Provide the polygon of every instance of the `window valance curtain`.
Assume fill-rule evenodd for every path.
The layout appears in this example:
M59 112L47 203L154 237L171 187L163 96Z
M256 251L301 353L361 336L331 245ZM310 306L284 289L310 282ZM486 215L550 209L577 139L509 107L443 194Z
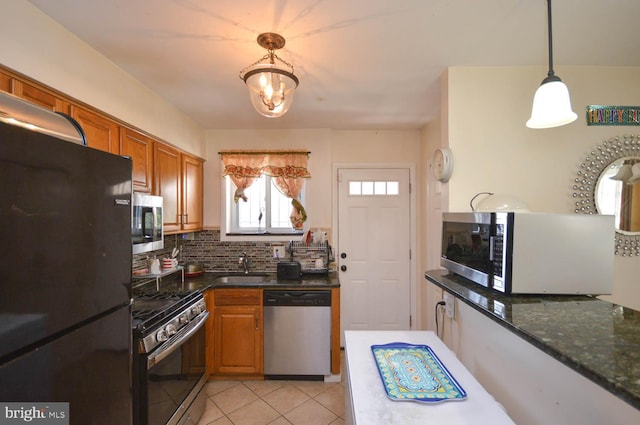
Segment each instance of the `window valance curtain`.
M290 218L294 228L301 229L307 217L306 212L299 199L304 183L303 179L312 177L307 168L309 151L251 151L225 151L219 152L223 165L223 176L229 176L236 187L233 200L238 203L238 199L247 200L244 191L262 174L271 176L279 191L292 200L292 212Z

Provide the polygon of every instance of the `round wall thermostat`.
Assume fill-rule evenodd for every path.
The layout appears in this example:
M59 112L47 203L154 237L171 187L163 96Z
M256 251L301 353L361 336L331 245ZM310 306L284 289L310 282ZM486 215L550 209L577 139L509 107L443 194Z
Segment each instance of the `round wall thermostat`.
M453 168L453 158L451 150L446 147L435 149L432 158L432 171L435 178L439 181L443 182L447 182L452 174Z

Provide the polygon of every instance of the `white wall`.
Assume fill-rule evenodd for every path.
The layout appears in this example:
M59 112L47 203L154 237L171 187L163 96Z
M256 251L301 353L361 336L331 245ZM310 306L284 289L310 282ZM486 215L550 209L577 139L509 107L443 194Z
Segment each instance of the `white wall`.
M126 122L194 155L203 156L204 131L199 125L75 36L45 15L27 1L13 0L2 2L0 13L0 64L40 82Z
M220 228L220 200L221 164L218 153L222 150L237 149L298 149L310 151L309 168L312 177L306 183L308 223L310 227L332 228L333 206L332 195L336 182L332 175L332 164L337 163L409 163L416 164L420 154L420 131L375 131L315 129L300 130L207 130L206 136L205 191L204 197L205 213L204 221L205 227Z
M569 86L573 107L579 118L572 124L552 129L534 130L525 127L535 90L546 73L544 67L521 68L475 68L453 67L448 70L443 91L447 104L442 117L449 135L444 134L441 144L450 146L454 155L454 172L445 189L448 195L448 202L444 209L450 211L470 211L469 202L473 195L482 191L517 195L526 202L533 211L567 213L573 213L571 186L579 164L597 144L613 136L640 132L639 127L587 127L585 120L586 106L590 104L617 105L637 105L640 98L640 68L578 67L556 67L556 73ZM637 276L640 272L640 259L615 256L615 265L613 295L604 299L640 310L640 290L637 286ZM429 249L439 251L439 241L432 239L429 244Z

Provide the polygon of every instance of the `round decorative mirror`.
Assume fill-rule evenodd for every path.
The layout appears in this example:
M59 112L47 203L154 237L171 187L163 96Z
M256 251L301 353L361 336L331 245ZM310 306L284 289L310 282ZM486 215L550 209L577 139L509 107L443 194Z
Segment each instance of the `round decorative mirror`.
M583 160L578 169L572 187L572 197L575 204L575 213L584 214L607 214L615 216L615 254L623 256L640 256L640 135L626 135L614 137L604 141L599 145Z

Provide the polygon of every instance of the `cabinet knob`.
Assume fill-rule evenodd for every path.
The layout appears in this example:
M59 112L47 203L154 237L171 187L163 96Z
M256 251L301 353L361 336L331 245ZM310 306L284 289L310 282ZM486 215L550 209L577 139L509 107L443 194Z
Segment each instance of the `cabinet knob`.
M347 255L345 252L342 252L340 255L341 258L344 259L348 256Z
M340 268L343 272L347 270L347 266L346 265L342 265Z

